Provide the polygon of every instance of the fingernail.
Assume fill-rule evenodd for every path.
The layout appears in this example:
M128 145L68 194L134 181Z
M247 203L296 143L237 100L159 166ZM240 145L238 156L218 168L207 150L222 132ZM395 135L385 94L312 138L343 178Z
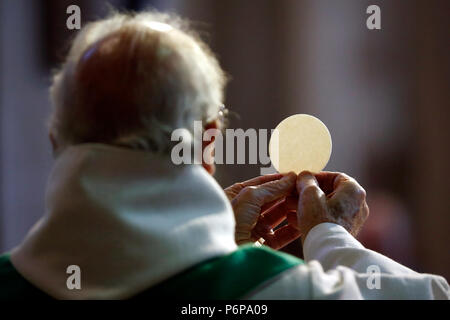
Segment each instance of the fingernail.
M291 172L293 171L289 172L285 174L284 173L284 178L293 178L295 177L296 179L297 175L293 172Z
M307 170L303 171L298 175L297 180L300 181L304 179L310 179L314 178L313 174L309 171L305 171Z
M283 181L294 182L296 181L297 177L297 176L294 172L290 172L286 174L285 174L283 178L282 179Z
M309 185L313 185L318 186L318 185L317 181L312 173L308 171L303 171L298 175L297 182L297 188L298 190L302 189L306 186Z

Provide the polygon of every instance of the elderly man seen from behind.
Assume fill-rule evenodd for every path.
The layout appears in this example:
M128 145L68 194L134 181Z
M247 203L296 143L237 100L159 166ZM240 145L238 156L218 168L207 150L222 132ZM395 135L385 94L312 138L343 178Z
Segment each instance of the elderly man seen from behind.
M308 172L266 175L242 182L222 190L214 179L214 164L175 165L171 160L171 132L183 127L189 137L185 143L192 143L194 136L194 121L202 121L204 130L223 127L220 115L226 78L216 58L206 45L181 19L154 12L133 15L120 14L86 25L74 40L65 62L54 78L51 90L53 109L49 125L55 161L46 190L46 212L19 246L0 257L0 298L17 299L125 299L129 298L290 299L449 299L449 286L444 278L416 272L382 255L367 249L354 238L368 216L365 190L352 178L342 173L322 172L314 175ZM300 237L303 244L304 260L276 250ZM79 282L72 283L67 270L81 270ZM371 283L371 268L378 270L375 288Z

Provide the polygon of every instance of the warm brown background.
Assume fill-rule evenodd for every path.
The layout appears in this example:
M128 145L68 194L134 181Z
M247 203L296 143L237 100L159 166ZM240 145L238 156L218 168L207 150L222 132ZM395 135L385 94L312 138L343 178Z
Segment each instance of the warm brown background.
M161 10L171 10L196 21L197 28L209 34L207 39L219 56L223 66L232 77L228 90L226 106L240 115L240 120L232 121L231 128L272 128L285 117L295 113L309 113L321 118L329 128L333 138L333 153L327 169L343 171L357 178L367 191L371 215L360 238L364 244L423 272L438 273L450 278L449 232L450 224L449 187L449 73L450 69L448 40L450 1L428 1L294 0L274 1L264 0L118 1L109 2L118 7L140 10L149 4ZM44 186L52 161L44 124L49 112L47 93L49 71L62 55L73 32L65 29L67 4L79 4L82 10L83 22L106 14L104 1L82 1L50 0L46 1L2 0L0 4L1 68L0 177L1 181L0 248L6 251L19 242L29 228L43 213ZM260 166L238 165L219 166L217 177L222 186L258 175ZM371 4L380 5L382 13L382 30L371 31L366 28L366 7Z

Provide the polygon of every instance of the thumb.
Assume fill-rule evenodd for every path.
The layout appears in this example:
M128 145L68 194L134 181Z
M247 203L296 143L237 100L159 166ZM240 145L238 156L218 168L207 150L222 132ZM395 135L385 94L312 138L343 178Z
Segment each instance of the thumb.
M287 174L281 179L267 182L257 187L255 191L255 197L256 203L260 206L290 195L293 190L295 190L296 174L292 172Z
M315 215L323 210L326 205L326 197L324 193L319 186L318 182L314 176L308 171L304 171L298 175L297 182L297 190L299 194L299 200L298 213L299 217L306 215Z
M312 173L308 171L303 171L298 175L296 185L299 196L300 196L305 192L311 193L307 190L309 189L313 190L315 192L322 191L319 186L318 182Z

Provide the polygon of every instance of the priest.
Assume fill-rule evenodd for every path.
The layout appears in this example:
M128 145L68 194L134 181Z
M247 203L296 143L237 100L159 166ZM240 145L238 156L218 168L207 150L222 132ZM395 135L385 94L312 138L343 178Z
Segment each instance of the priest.
M418 273L380 254L365 248L355 237L369 214L365 190L350 176L337 172L275 174L257 177L222 190L213 177L215 165L210 161L197 164L175 164L171 158L171 133L178 128L185 128L187 143L192 143L194 122L203 121L203 130L223 128L224 111L221 107L226 77L213 53L181 19L154 12L136 14L119 14L86 25L75 38L64 64L54 77L50 91L53 109L49 124L49 134L56 159L45 192L46 211L18 247L0 256L0 299L143 299L166 298L213 299L449 299L449 286L445 279L436 275ZM300 236L303 246L304 259L277 251ZM214 142L200 144L205 148Z

